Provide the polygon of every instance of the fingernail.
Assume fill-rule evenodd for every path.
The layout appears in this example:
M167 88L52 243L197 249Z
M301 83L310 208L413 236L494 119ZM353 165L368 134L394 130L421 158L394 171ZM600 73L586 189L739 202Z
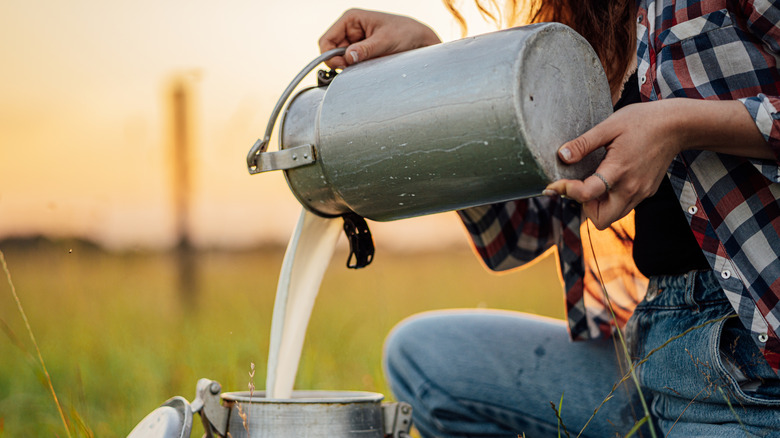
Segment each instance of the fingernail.
M554 190L550 189L545 189L544 191L543 189L542 195L547 196L555 196L559 194Z
M350 51L349 54L351 56L353 63L357 63L359 61L358 54L356 51Z
M559 153L561 157L564 161L570 161L572 157L571 151L568 148L564 147L559 150Z

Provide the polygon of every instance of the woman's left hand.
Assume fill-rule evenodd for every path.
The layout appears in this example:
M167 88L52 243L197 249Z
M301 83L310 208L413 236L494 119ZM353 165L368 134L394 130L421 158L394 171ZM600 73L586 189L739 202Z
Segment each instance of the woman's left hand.
M661 101L630 105L621 109L596 126L579 137L564 144L558 151L559 156L565 163L574 163L604 145L606 154L595 174L583 180L563 180L555 181L547 187L546 194L557 193L582 203L584 211L598 229L604 229L627 214L642 200L656 192L666 171L675 155L680 151L678 143L665 124L665 115Z
M674 157L683 150L699 149L747 157L776 160L775 155L767 144L744 105L738 101L710 101L680 98L638 103L624 107L579 137L564 144L558 151L559 158L566 163L574 163L603 145L606 149L606 154L595 174L583 180L561 180L551 183L544 192L548 195L559 194L582 203L584 212L598 229L605 229L612 223L628 214L639 202L655 193Z

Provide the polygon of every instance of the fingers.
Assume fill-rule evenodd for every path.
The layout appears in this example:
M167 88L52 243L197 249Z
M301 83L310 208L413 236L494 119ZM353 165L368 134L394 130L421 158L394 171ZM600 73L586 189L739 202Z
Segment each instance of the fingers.
M653 103L640 103L623 108L580 136L562 145L558 150L558 155L563 162L571 164L578 162L588 154L603 146L607 151L596 172L582 181L570 180L557 181L549 185L544 193L560 194L580 202L583 206L583 212L600 229L605 228L614 221L624 216L642 200L656 191L678 149L675 142L669 138L669 129L663 129L648 122L668 119L669 115Z
M570 141L565 143L559 148L558 153L561 160L568 164L579 162L585 156L601 147L610 143L615 138L615 131L609 129L609 118L603 122L597 125L580 136Z
M550 184L544 192L545 195L561 195L581 203L585 216L589 218L599 230L605 229L614 222L627 215L635 204L630 200L623 199L623 193L608 191L607 186L599 176L592 175L583 181L573 180L560 180Z
M594 224L600 230L607 228L610 224L626 215L630 209L626 210L626 203L622 198L621 193L611 191L612 187L606 172L593 174L582 181L576 180L559 180L550 184L544 191L544 195L560 195L574 200L582 204L584 213Z
M544 192L551 191L544 194L558 194L577 201L583 203L596 199L606 194L608 188L602 179L592 174L591 176L582 181L576 180L559 180L554 182L547 186Z
M355 42L362 40L366 38L366 16L371 12L355 9L350 9L343 14L320 38L318 42L321 53L337 48L346 47ZM353 56L348 53L345 57L340 56L332 58L325 63L331 68L343 68L358 61ZM346 59L349 57L351 62Z
M375 34L372 38L363 40L348 46L345 56L347 65L352 65L364 60L380 56L390 51L390 45L388 40L382 39L380 34Z
M347 47L346 54L342 57L335 57L325 63L332 68L341 68L373 58L435 44L441 41L431 28L409 17L357 9L350 9L341 16L322 36L319 41L320 52L342 47Z
M338 56L334 57L329 60L325 61L325 64L332 69L343 69L350 65L357 63L359 60L355 51L348 48L351 47L347 45L348 49L344 56Z
M590 219L598 230L603 230L607 228L613 223L624 217L630 212L634 207L626 208L627 204L613 195L604 196L596 200L590 201L582 204L583 210L586 217Z
M329 60L325 61L325 63L329 68L334 69L343 69L345 68L347 64L345 58L341 56L338 56L334 57Z
M622 174L618 169L614 169L602 162L597 172L581 181L577 180L559 180L552 183L545 189L544 194L548 195L557 194L574 200L582 204L584 213L594 224L600 230L607 228L611 223L626 215L630 209L624 212L626 204L616 192L612 192L619 180ZM587 155L601 147L609 145L615 138L615 130L611 128L609 118L573 140L565 143L558 149L558 155L563 162L570 164L578 162Z

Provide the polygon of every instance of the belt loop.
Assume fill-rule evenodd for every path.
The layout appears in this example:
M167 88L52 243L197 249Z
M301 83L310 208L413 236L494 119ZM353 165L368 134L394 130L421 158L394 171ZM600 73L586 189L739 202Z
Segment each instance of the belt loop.
M687 272L684 276L686 280L685 289L685 300L686 304L691 305L696 307L696 311L699 312L699 304L697 301L695 296L696 282L698 272L696 270Z
M651 276L649 280L646 293L644 300L645 302L649 302L655 299L662 292L661 288L659 284L659 277L655 276Z

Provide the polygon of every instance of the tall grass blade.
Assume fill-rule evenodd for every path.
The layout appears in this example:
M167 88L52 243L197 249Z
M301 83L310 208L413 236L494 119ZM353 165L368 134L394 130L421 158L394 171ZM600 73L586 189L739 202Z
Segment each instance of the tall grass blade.
M614 393L620 384L621 384L628 379L624 376L619 382L615 383L606 397L602 401L594 410L594 411L579 432L576 438L579 438L586 429L590 423L604 404L608 401L614 397Z
M647 353L648 354L634 365L634 368L644 363L655 353L665 347L670 343L684 336L692 331L700 329L710 324L717 323L726 319L738 317L736 315L728 315L715 319L706 321L703 323L688 329L677 335L666 340L663 344ZM626 373L619 381L615 383L608 394L596 409L576 437L579 438L600 409L607 401L614 397L614 393L620 385L621 385L631 378L631 373ZM692 403L696 398L696 397L690 402ZM705 387L702 391L703 391L707 388Z
M625 438L629 438L635 434L641 427L644 424L648 421L648 417L646 416L645 416L634 424L634 425L628 432L624 437Z
M72 419L76 425L77 430L81 432L81 436L88 438L95 438L94 432L90 428L77 410L71 407L70 411L70 415Z
M560 412L561 412L560 407L562 405L563 395L562 393L560 404L557 408L552 401L549 402L555 414L558 421L558 438L561 438L561 427L567 438L571 438L570 437L569 433L562 419Z
M36 363L35 359L24 344L14 332L8 324L2 319L0 319L0 327L9 339L13 345L17 347L25 356L30 364L32 365Z
M562 405L564 394L563 392L562 394L559 403L557 411L558 420L558 438L561 438L561 427L562 421L561 417L562 411Z
M80 431L81 435L87 438L94 438L95 434L88 425L82 412L84 412L87 417L89 413L87 401L82 376L81 368L77 366L76 382L77 394L76 396L78 408L72 407L74 402L71 402L70 417L75 424L75 430Z
M669 428L666 433L666 437L669 437L676 426L687 410L699 397L703 393L711 387L712 383L704 387L689 401Z
M0 259L12 294L17 306L19 312L23 320L29 336L36 350L37 356L46 380L46 382L55 403L64 427L67 436L71 438L71 433L62 406L59 401L53 386L51 378L46 367L45 363L23 307L17 294L3 252L0 250Z
M740 426L748 437L752 435L747 429L734 409L730 401L725 393L720 386L716 387L724 399L729 408L734 415L736 419Z
M602 275L591 239L590 223L588 220L587 225L588 237L595 265L599 276L599 280L605 300L606 304L615 323L615 328L626 359L631 377L635 384L644 413L646 418L650 418L650 412L645 398L642 391L641 386L635 371L635 367L632 361L626 344L623 336L622 331L617 323L617 319L612 306L610 298L605 286ZM653 423L648 423L650 433L652 438L657 438Z

